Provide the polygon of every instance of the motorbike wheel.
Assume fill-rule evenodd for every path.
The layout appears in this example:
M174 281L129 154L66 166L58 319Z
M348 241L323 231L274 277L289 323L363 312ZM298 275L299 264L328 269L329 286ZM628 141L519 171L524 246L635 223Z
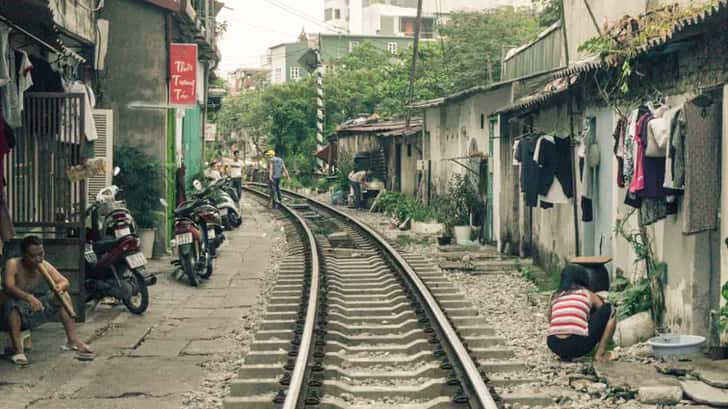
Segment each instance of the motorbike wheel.
M208 260L204 273L200 274L199 276L203 279L209 279L211 276L214 270L214 262L215 258L209 257Z
M139 315L143 314L147 309L149 305L149 297L148 288L142 272L136 270L132 270L131 284L134 289L133 295L128 299L123 300L124 304L131 313Z
M194 259L192 254L188 254L180 257L180 261L183 269L188 278L190 286L197 287L199 283L198 279L198 275L195 267L196 263Z
M230 222L233 227L236 228L240 227L242 224L242 218L240 215L234 214L228 217L232 218Z

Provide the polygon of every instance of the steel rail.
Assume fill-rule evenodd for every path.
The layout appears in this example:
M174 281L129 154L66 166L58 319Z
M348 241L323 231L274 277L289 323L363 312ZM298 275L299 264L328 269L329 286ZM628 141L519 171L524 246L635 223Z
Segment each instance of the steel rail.
M297 409L300 399L307 368L311 354L318 302L320 274L320 267L316 241L312 232L303 218L299 216L297 212L281 203L281 209L293 217L302 228L305 233L309 245L311 261L311 278L307 310L304 327L299 348L286 397L281 409ZM250 188L242 187L246 190L263 197L269 197L264 193L260 192Z
M305 200L337 215L345 219L370 235L392 258L407 275L429 308L444 336L445 340L450 346L464 373L465 377L478 404L477 408L488 409L499 409L483 379L478 368L431 292L405 259L378 233L368 226L345 213L331 206L295 192L281 189L286 194Z

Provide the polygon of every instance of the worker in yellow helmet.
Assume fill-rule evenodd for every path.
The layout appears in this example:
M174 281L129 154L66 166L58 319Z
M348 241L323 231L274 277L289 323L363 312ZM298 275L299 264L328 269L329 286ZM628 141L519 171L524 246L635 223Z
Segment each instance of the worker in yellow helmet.
M265 154L268 158L268 175L272 200L272 207L277 208L281 201L280 184L280 180L282 176L287 177L290 182L290 177L288 171L282 158L277 157L274 150L268 150Z

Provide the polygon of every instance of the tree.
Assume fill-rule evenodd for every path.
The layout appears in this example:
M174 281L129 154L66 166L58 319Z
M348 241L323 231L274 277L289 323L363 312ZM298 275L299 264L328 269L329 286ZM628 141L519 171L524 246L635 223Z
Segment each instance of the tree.
M544 2L545 4L538 17L539 24L543 27L548 27L561 19L561 17L563 6L563 0L545 0Z
M521 45L535 38L541 29L534 14L530 11L508 7L504 7L492 11L476 12L458 12L451 14L450 19L440 30L440 34L444 37L444 62L448 67L448 72L454 84L453 88L458 90L486 84L492 80L497 81L501 79L500 62L505 50ZM489 76L488 72L489 66L492 72Z
M443 37L440 42L424 42L418 50L415 89L415 99L420 100L435 98L478 85L484 85L500 79L500 58L505 49L522 44L534 38L540 30L536 17L532 12L507 7L493 11L472 13L461 12L451 14L449 20L440 30ZM313 176L316 163L313 153L316 147L316 93L314 75L300 80L249 91L238 96L225 98L218 119L218 126L223 135L232 132L249 135L254 145L260 150L261 145L272 146L287 159L288 167L302 178ZM324 83L326 117L325 134L333 132L338 124L359 115L376 113L383 117L400 117L406 114L412 53L410 48L395 56L371 43L363 42L347 55L339 59L325 74Z

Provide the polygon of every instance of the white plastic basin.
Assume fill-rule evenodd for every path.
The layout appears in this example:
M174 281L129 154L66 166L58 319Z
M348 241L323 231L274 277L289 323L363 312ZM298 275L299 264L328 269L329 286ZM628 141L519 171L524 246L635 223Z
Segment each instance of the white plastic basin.
M673 355L680 355L696 353L701 351L702 347L706 340L704 337L691 335L678 335L668 334L654 337L648 340L648 342L651 346L654 354L657 358Z

